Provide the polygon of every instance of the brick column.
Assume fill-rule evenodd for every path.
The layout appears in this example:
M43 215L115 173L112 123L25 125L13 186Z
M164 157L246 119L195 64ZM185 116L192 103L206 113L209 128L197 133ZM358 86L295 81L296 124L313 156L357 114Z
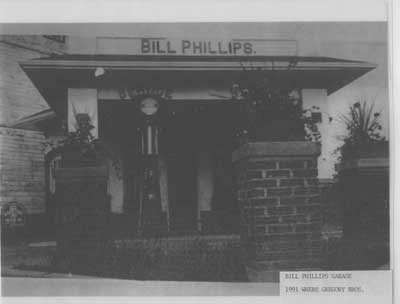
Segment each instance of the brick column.
M241 214L241 241L247 255L247 267L250 280L257 281L267 280L272 271L284 270L315 269L319 268L321 260L321 227L322 223L320 197L318 188L317 169L317 158L320 153L320 145L309 142L256 142L243 145L233 153L237 180L237 190Z
M343 195L341 199L343 203L344 211L344 235L346 239L381 240L388 240L389 236L389 220L390 216L389 207L389 160L387 156L386 157L364 158L360 158L345 162L339 168L339 186Z
M101 255L105 245L110 235L110 206L109 197L107 193L107 179L109 175L107 167L99 166L88 167L65 167L56 169L55 173L56 183L57 219L56 227L57 247L57 254L59 266L67 262L69 268L62 270L75 273L90 271L98 271L101 266ZM71 166L73 162L68 162Z

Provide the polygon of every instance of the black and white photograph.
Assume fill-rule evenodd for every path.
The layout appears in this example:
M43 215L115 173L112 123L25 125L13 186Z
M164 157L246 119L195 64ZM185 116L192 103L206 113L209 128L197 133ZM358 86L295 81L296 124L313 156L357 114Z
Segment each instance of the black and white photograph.
M114 23L0 24L0 154L1 258L2 295L6 297L37 296L65 296L238 295L279 296L282 272L289 273L285 278L316 278L346 279L359 271L391 271L390 157L390 146L389 35L387 22L297 22ZM320 292L340 292L342 287L314 287ZM346 292L363 292L360 287Z

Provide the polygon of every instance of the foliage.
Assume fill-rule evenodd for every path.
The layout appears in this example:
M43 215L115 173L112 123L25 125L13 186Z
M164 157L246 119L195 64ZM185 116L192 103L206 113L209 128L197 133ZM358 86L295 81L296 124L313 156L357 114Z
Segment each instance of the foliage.
M106 159L112 159L112 164L119 174L121 170L121 165L117 153L109 147L111 146L100 139L93 136L92 131L95 127L92 123L90 116L86 113L75 113L75 118L76 122L75 127L76 131L68 132L63 140L60 141L54 149L58 151L62 154L68 152L75 152L80 159L91 162L100 163Z
M300 89L294 88L289 86L285 87L274 83L271 79L263 78L262 80L233 85L231 89L232 98L242 102L241 115L243 119L237 132L237 136L262 137L267 137L264 139L273 140L277 139L284 140L309 140L319 142L321 137L316 123L313 118L312 113L318 111L318 107L314 106L308 109L303 109L301 93ZM279 121L282 122L279 126Z
M63 147L64 149L69 147L74 148L78 148L82 157L98 159L98 147L99 141L92 135L92 131L95 127L92 125L91 120L89 115L85 113L80 113L75 115L76 121L75 132L69 132L66 137L63 143Z
M347 114L340 114L340 120L346 128L347 134L341 138L344 142L342 146L338 148L336 152L341 152L340 161L357 157L362 153L376 145L385 141L385 137L381 136L382 127L379 121L380 113L374 111L374 104L368 105L365 100L362 102L358 101L351 105Z
M313 118L312 114L319 111L321 109L320 108L316 106L311 107L303 110L303 113L301 117L301 121L303 122L305 130L306 136L305 134L305 139L309 141L316 142L320 143L321 139L321 134L318 128L317 122Z

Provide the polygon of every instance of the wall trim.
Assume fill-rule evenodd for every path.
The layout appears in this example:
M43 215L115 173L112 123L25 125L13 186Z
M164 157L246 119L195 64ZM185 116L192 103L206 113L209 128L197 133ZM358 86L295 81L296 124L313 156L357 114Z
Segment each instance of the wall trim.
M307 156L316 156L320 155L321 151L320 144L312 142L304 141L291 141L289 142L253 142L247 143L243 145L237 149L232 153L232 161L235 162L246 158L253 157L264 157L268 156L275 157L284 157Z
M339 166L339 171L346 170L346 169L367 168L389 168L389 158L385 157L380 157L382 158L361 158L352 160L344 163L343 165Z

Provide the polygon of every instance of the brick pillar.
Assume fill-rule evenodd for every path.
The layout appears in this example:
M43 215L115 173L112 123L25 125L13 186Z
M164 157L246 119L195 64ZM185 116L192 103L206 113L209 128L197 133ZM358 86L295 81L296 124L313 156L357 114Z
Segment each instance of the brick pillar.
M388 269L390 261L390 221L389 198L389 166L388 151L376 151L372 149L363 151L366 155L362 158L343 161L338 167L338 187L343 215L343 237L339 242L335 242L327 247L327 267L334 269L372 270L380 268ZM377 146L372 148L385 148Z
M256 142L243 145L233 153L237 180L237 190L241 214L241 241L247 255L247 267L249 279L255 281L269 280L268 276L274 271L283 270L319 269L321 261L321 227L322 223L320 195L318 190L317 167L317 158L320 153L320 145L309 142Z
M383 240L388 241L389 237L389 220L390 216L389 207L389 160L387 156L385 157L361 158L346 162L339 167L339 184L342 195L341 200L343 204L344 220L344 235L346 239L367 240Z
M103 166L91 167L65 167L56 169L55 173L56 183L57 219L56 227L57 241L57 253L60 265L66 262L69 264L68 269L62 269L66 271L78 273L94 273L99 270L102 265L102 252L107 241L110 235L110 203L107 188L108 168ZM68 160L68 164L73 164Z

